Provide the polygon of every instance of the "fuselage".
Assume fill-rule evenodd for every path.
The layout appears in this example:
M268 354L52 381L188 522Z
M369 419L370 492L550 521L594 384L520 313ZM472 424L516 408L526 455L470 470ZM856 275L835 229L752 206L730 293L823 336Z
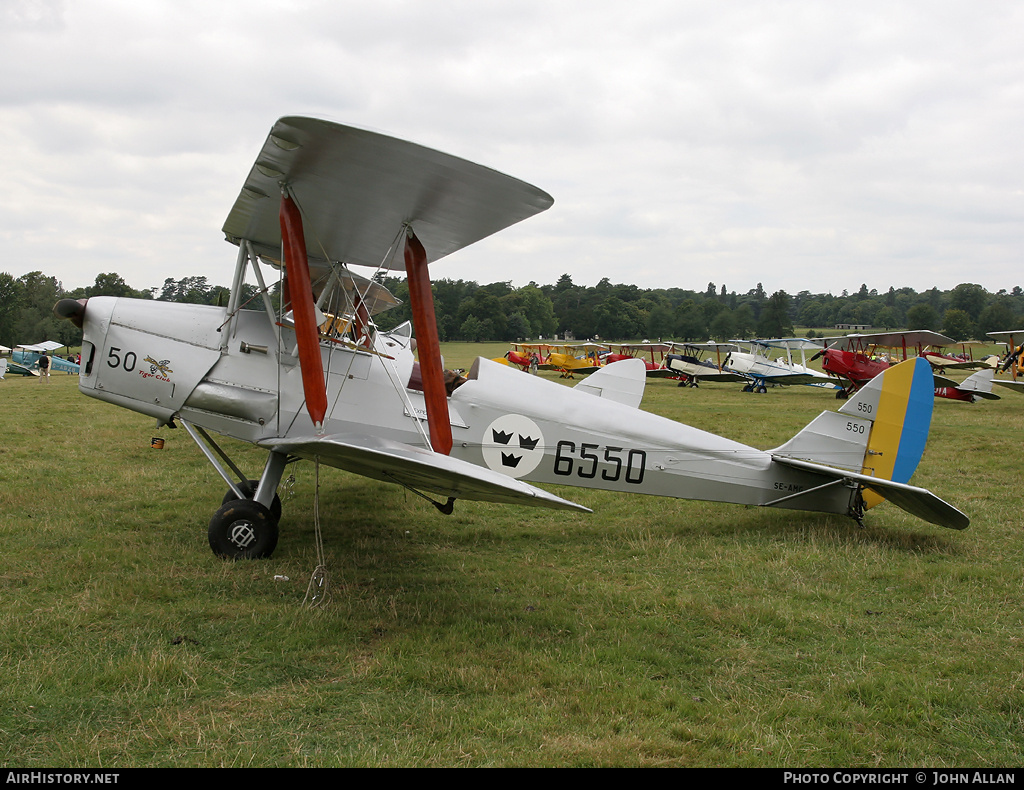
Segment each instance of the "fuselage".
M805 376L808 383L828 383L829 376L806 365L793 362L783 358L773 360L761 354L742 352L731 352L726 359L726 365L729 369L752 377L770 380L774 378L784 379L788 377L799 376Z
M862 385L890 367L890 363L872 359L866 355L857 352L834 349L827 349L822 354L822 366L825 371L837 377L847 379L857 386Z
M772 463L771 454L593 394L596 388L572 388L481 358L447 401L453 439L452 456L522 480L674 497L762 505L821 484L818 475ZM85 394L170 422L177 419L241 440L268 445L276 438L313 435L315 429L306 411L293 330L270 321L266 312L242 311L230 318L225 308L101 297L89 300L85 316L81 389ZM328 405L324 435L371 435L419 447L428 446L423 394L411 384L414 360L409 333L378 333L371 351L332 341L321 342ZM850 491L836 486L797 499L790 507L846 513L850 505Z

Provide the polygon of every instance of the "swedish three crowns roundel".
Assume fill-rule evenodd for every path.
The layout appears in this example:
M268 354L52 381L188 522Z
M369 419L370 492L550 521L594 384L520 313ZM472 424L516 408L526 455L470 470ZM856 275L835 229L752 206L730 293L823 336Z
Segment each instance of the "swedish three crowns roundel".
M483 459L488 468L516 478L529 474L540 464L544 454L544 441L539 427L534 421L522 415L506 414L494 420L486 429L482 441Z

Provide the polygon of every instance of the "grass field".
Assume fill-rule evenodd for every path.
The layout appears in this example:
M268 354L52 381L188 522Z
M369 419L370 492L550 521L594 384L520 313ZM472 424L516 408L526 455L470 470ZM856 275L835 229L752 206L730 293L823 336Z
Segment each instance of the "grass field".
M863 530L847 518L559 488L557 493L593 508L592 516L460 502L447 518L404 489L321 468L319 514L330 577L330 601L319 609L302 605L317 558L314 536L315 467L299 463L284 498L281 541L271 560L227 563L213 557L204 533L225 489L183 430L154 429L152 420L79 395L74 376L55 375L49 385L10 376L0 384L0 537L4 549L0 575L0 762L9 767L264 766L565 766L1008 767L1024 765L1024 585L1019 487L1023 397L1006 389L1000 401L971 405L937 400L930 444L914 480L968 513L973 525L962 533L931 526L888 504L871 511ZM680 390L669 380L649 383L644 408L762 448L779 445L822 410L838 405L829 393L803 386L746 395L734 384ZM448 344L446 364L467 367L476 353L497 357L507 347ZM252 447L226 442L247 469L256 474L265 459Z

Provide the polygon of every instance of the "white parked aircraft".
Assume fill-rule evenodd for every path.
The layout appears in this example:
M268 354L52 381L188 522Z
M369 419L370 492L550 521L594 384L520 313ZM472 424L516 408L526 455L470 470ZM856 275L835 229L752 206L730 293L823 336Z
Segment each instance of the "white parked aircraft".
M598 369L573 389L480 357L464 379L446 380L440 355L427 264L549 207L553 199L538 188L473 163L400 140L311 118L285 117L274 125L223 228L228 240L239 248L230 304L216 307L106 297L60 301L54 311L84 329L80 389L85 394L156 418L159 423L186 429L231 489L209 524L209 544L217 555L235 558L268 556L277 545L280 502L275 493L287 463L306 458L406 487L432 500L439 510L449 514L458 499L587 510L532 484L537 482L851 515L855 519L883 498L930 522L959 530L969 525L966 515L929 492L909 484L927 437L933 398L930 371L924 384L913 362L886 373L836 412L826 411L785 445L765 452L639 410L646 374L641 360L626 360ZM407 270L419 368L409 325L388 333L373 330L372 312L388 303L385 291L354 275L349 266ZM250 481L215 443L214 432L254 443L267 450L267 462L258 480ZM238 297L246 273L255 276L266 311L245 310ZM269 274L281 276L285 304L277 311L266 292Z
M761 393L766 393L768 384L801 384L825 387L832 389L837 389L835 381L824 372L808 367L806 355L808 351L815 353L822 351L822 345L806 338L781 338L746 341L729 341L740 346L746 345L750 351L731 351L725 362L728 369L746 376L751 382L744 390ZM800 362L794 360L794 351L799 352Z

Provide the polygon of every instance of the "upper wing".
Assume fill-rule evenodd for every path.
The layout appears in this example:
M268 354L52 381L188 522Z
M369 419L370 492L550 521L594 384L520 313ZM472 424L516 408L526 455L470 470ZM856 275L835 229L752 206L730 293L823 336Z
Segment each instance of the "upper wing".
M384 438L353 434L265 440L259 444L274 451L322 461L326 464L375 479L430 491L446 497L591 512L588 508L561 498L521 481L459 459Z
M403 225L412 224L431 262L550 207L554 200L540 189L480 165L406 141L313 118L285 117L275 123L222 229L231 243L250 240L260 255L279 257L281 240L279 216L281 186L286 185L301 209L311 267L329 260L362 265L404 269L400 246L396 261L386 260Z

